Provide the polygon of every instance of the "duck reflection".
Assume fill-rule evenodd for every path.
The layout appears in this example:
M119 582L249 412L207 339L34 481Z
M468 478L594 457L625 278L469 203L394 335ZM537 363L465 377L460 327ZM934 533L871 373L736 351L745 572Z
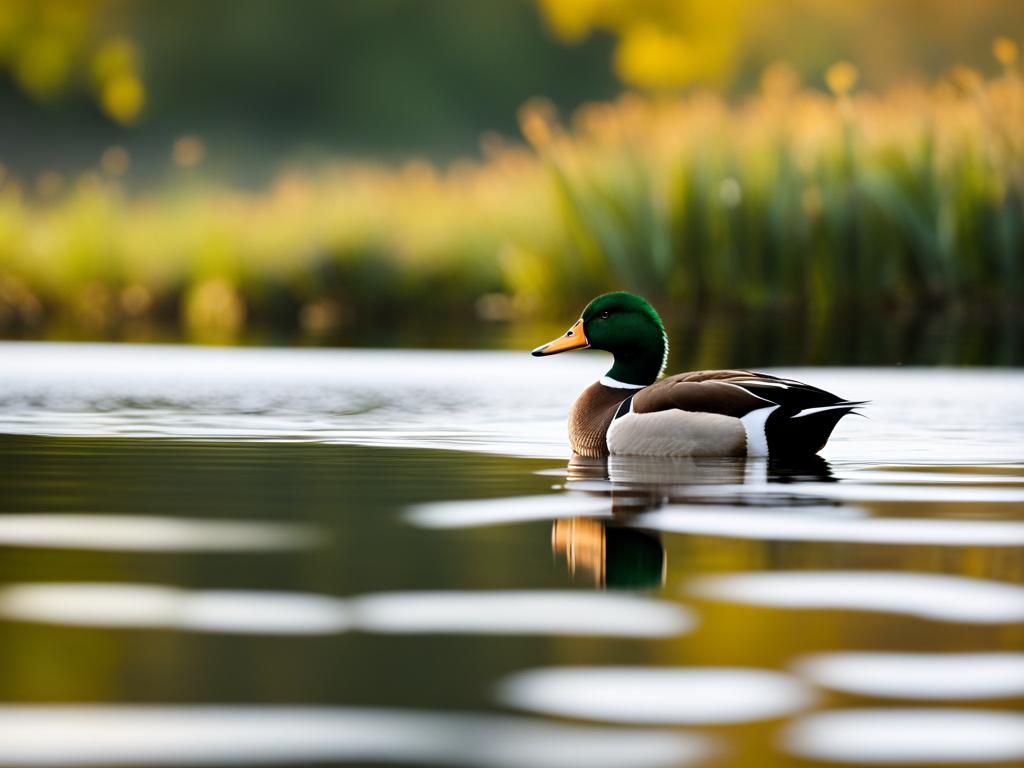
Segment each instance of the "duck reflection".
M773 459L751 458L678 458L615 456L604 458L573 457L568 464L568 488L588 492L601 492L621 495L646 496L661 495L664 500L692 501L693 490L706 486L736 486L739 493L748 492L763 484L810 482L836 482L828 461L817 455L797 459L787 458Z
M657 588L664 584L667 566L665 549L657 532L644 529L637 521L641 515L671 503L702 504L727 502L730 506L756 506L762 502L760 487L767 483L835 482L829 463L817 455L797 460L776 460L741 458L700 458L624 457L592 458L573 456L568 467L567 489L593 496L607 497L611 503L611 520L579 517L553 521L552 550L556 557L563 558L571 575L585 574L597 587L634 589ZM806 503L806 499L794 499L792 503Z
M666 572L665 551L658 534L587 518L574 518L554 521L552 532L552 549L555 554L564 558L571 575L585 574L599 587L634 589L656 588L664 584Z

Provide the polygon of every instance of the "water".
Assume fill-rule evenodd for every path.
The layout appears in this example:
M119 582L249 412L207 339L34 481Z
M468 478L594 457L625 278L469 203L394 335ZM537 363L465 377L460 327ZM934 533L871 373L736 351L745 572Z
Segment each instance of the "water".
M1024 373L1010 370L898 369L791 369L783 372L856 399L873 399L866 418L845 418L820 460L785 464L755 460L568 460L564 417L577 392L607 367L597 353L534 361L525 354L0 344L0 765L281 765L598 766L1024 765Z

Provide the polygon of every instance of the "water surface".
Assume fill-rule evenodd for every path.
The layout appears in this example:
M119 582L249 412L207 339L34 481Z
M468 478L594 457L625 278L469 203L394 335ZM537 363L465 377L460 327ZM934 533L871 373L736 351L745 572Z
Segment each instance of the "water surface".
M1024 758L1024 373L1008 370L904 369L791 369L784 372L852 398L873 400L865 418L845 418L821 458L795 463L754 460L569 460L564 434L565 413L578 391L605 370L600 354L542 360L506 353L222 349L0 343L0 765L276 764L554 766L1020 765Z

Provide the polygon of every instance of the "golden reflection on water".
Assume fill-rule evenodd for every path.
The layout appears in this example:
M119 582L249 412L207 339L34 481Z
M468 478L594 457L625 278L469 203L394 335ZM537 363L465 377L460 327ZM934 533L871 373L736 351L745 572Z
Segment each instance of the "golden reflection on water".
M565 559L570 575L585 574L591 577L595 586L634 589L648 589L660 587L665 583L666 565L664 548L656 535L586 518L573 518L566 520L555 520L552 530L552 548L555 554Z

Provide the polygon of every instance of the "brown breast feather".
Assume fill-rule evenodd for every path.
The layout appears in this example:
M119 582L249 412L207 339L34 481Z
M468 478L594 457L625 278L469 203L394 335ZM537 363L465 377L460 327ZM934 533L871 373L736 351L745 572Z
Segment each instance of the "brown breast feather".
M570 444L574 453L580 456L597 458L608 456L606 433L618 407L622 401L638 390L607 387L598 382L587 388L576 401L571 411L569 421L569 434Z

